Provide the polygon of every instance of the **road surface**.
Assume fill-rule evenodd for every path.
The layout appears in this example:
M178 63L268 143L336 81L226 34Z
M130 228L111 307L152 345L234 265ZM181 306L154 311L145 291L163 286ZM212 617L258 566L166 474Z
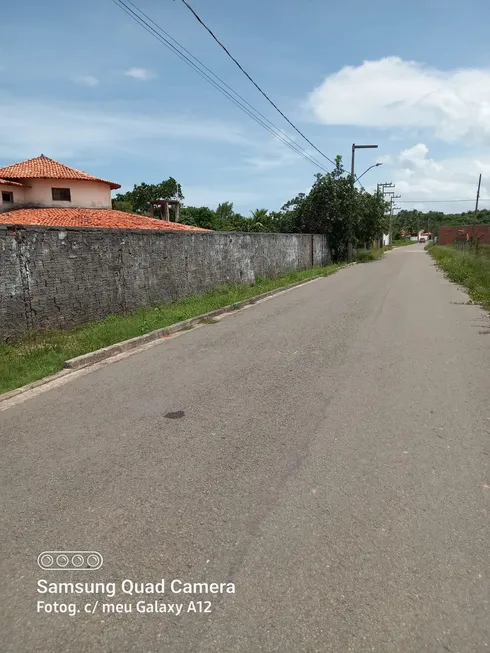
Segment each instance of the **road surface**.
M446 281L419 245L393 250L381 261L351 267L184 334L5 407L0 411L2 532L1 536L0 649L5 653L137 653L329 652L476 653L490 650L490 517L490 333L490 319L457 287ZM42 551L99 551L105 559L99 571L42 571L35 562ZM61 592L60 582L99 582L99 593L50 594L48 582ZM222 583L223 593L189 595L178 591L185 583ZM150 585L165 580L165 594ZM53 612L74 605L75 614ZM166 613L148 613L155 605Z

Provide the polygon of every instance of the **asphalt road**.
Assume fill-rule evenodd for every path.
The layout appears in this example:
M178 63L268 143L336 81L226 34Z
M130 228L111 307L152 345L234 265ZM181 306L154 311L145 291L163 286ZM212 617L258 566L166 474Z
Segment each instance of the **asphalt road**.
M490 333L490 320L462 291L445 280L419 245L392 251L382 261L349 268L152 347L37 394L0 412L2 530L1 534L0 649L3 653L137 653L330 652L477 653L490 649L490 518ZM97 550L105 556L99 571L42 571L35 560L45 550ZM235 593L192 595L170 591L172 581L234 583ZM106 584L98 594L54 594L38 592L49 583L92 581ZM124 594L121 584L126 579L139 584L166 580L165 594ZM137 602L152 606L182 605L182 613L138 613ZM75 605L76 614L46 614L46 606ZM108 604L131 606L132 613L106 613ZM190 603L198 610L211 600L211 613L188 612Z

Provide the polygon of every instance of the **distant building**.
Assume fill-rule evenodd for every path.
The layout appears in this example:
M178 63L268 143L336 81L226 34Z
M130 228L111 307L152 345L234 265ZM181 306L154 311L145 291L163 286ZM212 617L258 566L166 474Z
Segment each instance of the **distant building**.
M456 226L448 226L440 227L439 232L439 245L445 245L451 244L458 240L477 240L481 244L490 244L490 225L460 225Z
M432 240L432 234L431 232L427 232L423 230L419 230L418 236L417 238L419 243L422 238L427 242L431 240Z

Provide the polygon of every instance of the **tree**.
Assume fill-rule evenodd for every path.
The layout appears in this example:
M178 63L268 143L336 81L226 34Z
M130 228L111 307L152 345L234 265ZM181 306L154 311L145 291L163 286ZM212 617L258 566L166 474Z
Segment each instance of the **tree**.
M181 223L206 229L217 230L217 218L216 213L207 207L182 207L180 215L180 221Z
M251 211L252 218L248 220L250 229L250 231L257 232L270 232L275 231L275 226L273 216L269 215L268 210L264 208Z
M253 211L251 211L252 219L256 221L266 220L268 216L268 210L264 208L260 209L256 209Z
M305 233L321 233L326 234L332 254L333 260L341 260L345 258L347 253L347 245L349 237L349 216L351 216L355 227L355 217L353 210L353 196L350 178L344 175L341 156L337 156L334 170L326 174L317 173L315 182L309 194L301 200L296 210L295 224L299 231Z
M130 213L134 212L133 211L133 207L131 202L126 200L113 200L112 203L112 209Z
M386 214L386 202L381 193L371 194L364 191L355 191L355 204L357 219L355 223L354 241L359 246L363 246L373 240L379 239L383 233L387 232L389 228L389 218Z
M215 212L218 220L223 226L230 223L234 215L233 204L232 202L221 202L217 207Z
M181 187L173 177L169 177L168 179L157 184L150 184L142 183L138 185L134 185L133 190L123 194L118 193L113 201L113 209L116 203L124 202L126 206L131 206L131 212L142 214L148 213L150 208L150 202L162 199L177 199L181 201L184 199Z

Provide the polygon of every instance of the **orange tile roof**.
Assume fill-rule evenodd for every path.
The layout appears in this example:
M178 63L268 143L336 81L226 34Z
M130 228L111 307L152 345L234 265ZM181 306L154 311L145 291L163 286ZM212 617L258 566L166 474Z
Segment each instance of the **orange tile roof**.
M186 231L210 231L205 229L173 222L168 222L161 220L110 209L64 208L53 208L33 209L21 209L0 213L0 224L19 225L32 225L66 227L85 227L123 229L169 230Z
M30 187L26 184L20 183L21 182L12 181L0 178L0 184L4 184L17 186L24 187Z
M111 189L117 189L121 187L119 184L96 177L67 166L45 156L41 156L0 168L0 178L24 179L33 178L80 180L102 182L108 184Z

